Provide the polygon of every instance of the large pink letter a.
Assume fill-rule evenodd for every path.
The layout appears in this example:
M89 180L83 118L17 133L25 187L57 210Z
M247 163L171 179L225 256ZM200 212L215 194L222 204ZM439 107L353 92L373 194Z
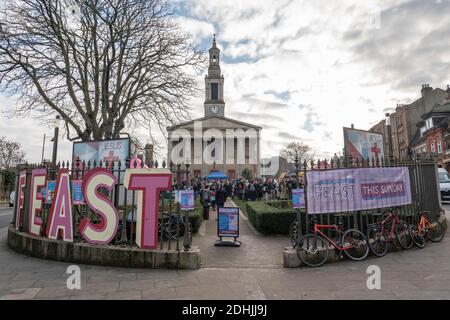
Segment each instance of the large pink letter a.
M47 224L46 233L47 237L51 239L57 239L59 231L61 230L63 241L73 242L72 206L71 199L69 174L67 169L59 169L56 183L55 192L53 197Z

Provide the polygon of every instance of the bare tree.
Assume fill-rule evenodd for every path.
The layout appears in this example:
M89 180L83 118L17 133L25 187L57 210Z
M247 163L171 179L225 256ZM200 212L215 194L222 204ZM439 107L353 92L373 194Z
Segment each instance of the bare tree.
M280 151L280 156L281 156L287 159L291 163L295 162L296 157L301 165L305 160L306 161L308 162L312 160L314 156L314 153L311 147L301 141L297 141L299 142L290 142L285 148Z
M204 54L189 43L190 36L182 32L173 17L174 12L170 4L164 0L15 0L0 4L0 19L3 23L0 34L0 90L21 96L12 114L33 115L47 121L57 113L64 120L67 138L71 141L78 139L83 140L117 138L122 131L137 126L147 127L152 123L162 128L188 118L187 102L192 95L198 92L196 76L204 68Z
M21 144L13 141L7 140L7 137L0 137L0 169L9 169L14 167L18 164L24 162L25 154L22 150Z

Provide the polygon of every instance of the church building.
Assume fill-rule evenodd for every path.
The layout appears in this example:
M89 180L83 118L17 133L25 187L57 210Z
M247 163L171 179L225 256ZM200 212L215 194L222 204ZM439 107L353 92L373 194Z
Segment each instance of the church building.
M189 163L191 177L204 177L215 171L219 171L231 179L241 176L244 169L248 169L253 177L260 177L260 141L261 127L256 125L225 117L224 80L220 65L220 51L216 44L216 40L214 35L212 46L209 50L209 63L208 72L205 78L205 88L204 117L168 127L168 163Z

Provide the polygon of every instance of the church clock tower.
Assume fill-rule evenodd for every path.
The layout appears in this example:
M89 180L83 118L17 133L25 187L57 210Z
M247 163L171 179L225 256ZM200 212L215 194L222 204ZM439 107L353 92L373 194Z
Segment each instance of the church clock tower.
M220 64L220 51L216 45L215 35L214 34L212 47L209 50L209 62L208 73L205 77L205 100L204 104L205 116L219 116L224 117L224 111L225 103L223 97L224 79L221 73Z

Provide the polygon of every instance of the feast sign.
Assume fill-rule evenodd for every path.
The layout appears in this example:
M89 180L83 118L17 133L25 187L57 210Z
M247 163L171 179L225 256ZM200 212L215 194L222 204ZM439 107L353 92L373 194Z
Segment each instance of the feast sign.
M160 191L170 190L172 177L170 171L166 169L127 169L125 173L124 186L130 190L135 190L137 195L137 219L136 242L140 248L153 249L157 247L158 204ZM80 224L80 233L85 240L92 244L107 244L112 241L117 232L119 221L118 211L108 197L98 189L107 190L110 194L118 182L116 177L111 172L104 168L95 168L87 172L82 182L82 195L89 208L99 216L99 222L95 223L85 217ZM61 239L68 242L73 242L73 215L72 211L73 199L71 193L70 175L66 169L59 169L46 229L46 236L51 239ZM40 215L42 207L46 182L46 169L37 169L32 171L29 199L28 226L28 232L36 236L40 234L42 223ZM24 170L19 176L18 201L16 216L16 228L18 228L24 199L23 191L26 184L26 174Z
M405 167L396 167L392 168L364 168L312 171L307 172L307 212L311 214L362 210L405 205L411 203L411 196L409 170Z

